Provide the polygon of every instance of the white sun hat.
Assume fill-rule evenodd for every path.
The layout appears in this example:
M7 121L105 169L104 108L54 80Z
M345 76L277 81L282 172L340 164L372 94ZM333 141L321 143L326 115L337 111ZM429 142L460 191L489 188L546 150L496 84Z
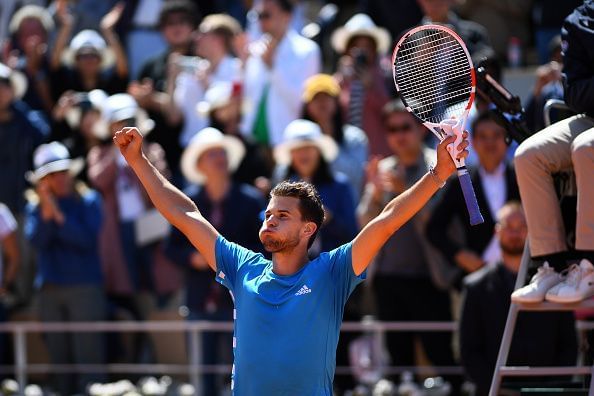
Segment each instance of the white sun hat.
M97 31L89 29L81 31L73 37L68 48L63 51L62 61L66 66L71 66L75 63L76 55L80 53L97 53L101 59L101 69L107 69L115 64L115 55L111 48L108 47L107 44L103 38Z
M345 24L345 25L335 30L331 37L331 42L333 49L340 54L345 53L348 42L355 36L367 36L372 38L376 42L378 53L384 54L388 51L391 44L391 37L389 32L385 29L377 26L367 14L359 13L349 19Z
M338 147L333 138L327 135L323 134L319 125L311 121L302 119L298 119L293 121L285 128L283 136L283 141L274 148L274 158L277 163L283 165L288 165L291 161L291 151L298 148L309 146L313 146L317 147L326 161L331 162L338 156Z
M55 25L51 15L46 9L40 6L31 4L29 5L23 6L16 11L10 20L9 29L10 34L15 34L20 28L22 23L27 19L37 19L41 24L47 33L51 33L54 29Z
M71 159L67 148L61 143L55 141L49 143L40 145L35 151L33 155L34 171L30 171L25 174L25 177L30 183L35 184L44 177L49 174L67 170L72 176L76 176L84 168L84 162L82 158Z
M204 117L208 116L213 110L223 107L230 103L233 96L238 94L239 87L238 84L231 81L219 81L211 84L205 93L203 100L198 103L196 107L198 114Z
M16 100L20 100L24 95L27 89L27 81L26 77L22 73L10 68L4 64L0 63L0 79L7 80L9 81L12 88L14 97Z
M120 93L108 97L104 100L101 109L101 118L94 126L93 131L96 137L103 140L110 137L110 124L129 119L135 119L135 126L145 135L149 133L154 128L155 124L153 120L149 118L145 110L139 107L135 99L130 95L126 93Z
M181 170L185 178L189 181L198 184L204 183L206 177L198 170L197 163L201 155L206 151L213 148L222 148L226 150L229 169L230 173L236 170L245 155L245 148L242 142L237 138L233 136L223 134L219 129L208 127L201 130L191 139L183 153L181 159Z

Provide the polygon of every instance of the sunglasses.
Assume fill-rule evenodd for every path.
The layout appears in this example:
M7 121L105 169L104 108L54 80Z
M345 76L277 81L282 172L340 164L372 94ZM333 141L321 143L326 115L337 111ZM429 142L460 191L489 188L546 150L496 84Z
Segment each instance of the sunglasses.
M413 127L414 126L410 123L403 123L405 124L395 125L387 125L386 129L388 133L403 133L412 131Z

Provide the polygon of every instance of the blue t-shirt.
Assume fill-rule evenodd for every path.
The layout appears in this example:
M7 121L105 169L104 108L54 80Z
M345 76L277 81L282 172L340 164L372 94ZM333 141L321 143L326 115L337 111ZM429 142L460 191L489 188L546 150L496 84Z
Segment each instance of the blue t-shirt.
M307 396L332 395L332 384L336 363L335 355L345 303L357 284L365 278L365 273L356 276L352 267L352 243L345 244L334 250L323 253L296 273L288 276L277 275L272 270L272 262L264 258L262 254L253 252L229 241L220 236L216 242L217 280L231 291L235 306L234 364L232 374L232 389L236 396L265 395L294 395Z

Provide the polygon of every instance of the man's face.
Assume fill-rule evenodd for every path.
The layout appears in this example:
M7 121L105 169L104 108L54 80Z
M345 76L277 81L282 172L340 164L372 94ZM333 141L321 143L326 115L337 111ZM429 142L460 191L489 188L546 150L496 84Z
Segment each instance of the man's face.
M425 15L432 19L436 16L446 15L449 11L453 4L453 0L417 0L418 3L424 15Z
M190 42L192 35L193 27L187 16L182 13L175 12L168 15L163 22L161 29L164 38L168 45L175 47L183 46Z
M314 223L303 221L299 206L299 198L289 197L272 196L265 213L265 218L261 227L259 234L260 239L266 251L273 253L290 251L294 249L301 243L307 243L310 234L305 233L312 227L316 227Z
M507 214L496 227L496 231L501 249L505 253L515 256L519 256L523 253L527 232L527 226L524 214L519 210L514 210Z
M47 184L50 190L53 195L59 198L68 196L72 193L73 185L73 179L68 171L60 171L58 172L50 173L41 180Z
M505 142L506 133L505 129L492 120L487 120L477 124L473 133L472 139L473 147L477 154L480 164L484 166L495 166L501 163L505 158L507 150L507 146Z
M359 35L361 36L356 36L350 39L346 51L348 55L354 59L359 54L363 54L366 60L366 65L372 64L375 60L377 52L377 48L376 43L372 37L363 35Z
M227 153L223 147L216 147L204 151L200 156L197 162L197 166L200 172L204 174L207 179L212 178L228 178L229 174L228 167L228 160Z
M287 27L290 20L290 14L283 11L275 0L265 0L260 3L257 10L261 31L273 35L278 33Z
M423 126L416 121L413 115L405 111L396 111L386 116L384 123L386 132L386 139L389 147L395 155L404 155L416 153L420 150L425 131Z
M210 60L213 56L213 54L218 53L222 50L224 51L225 44L224 40L221 36L211 32L205 33L197 33L194 40L195 46L195 52L197 56Z

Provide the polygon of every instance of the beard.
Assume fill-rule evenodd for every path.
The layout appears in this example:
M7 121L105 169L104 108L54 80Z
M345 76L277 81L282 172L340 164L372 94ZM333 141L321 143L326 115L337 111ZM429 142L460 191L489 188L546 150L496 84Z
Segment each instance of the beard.
M266 234L260 237L260 238L265 250L270 253L274 253L290 251L294 249L299 243L299 239L297 235L291 236L287 238L279 238L274 236L270 234Z
M524 248L524 243L517 242L513 241L507 242L501 241L500 244L501 251L506 254L512 256L520 256L523 254Z

